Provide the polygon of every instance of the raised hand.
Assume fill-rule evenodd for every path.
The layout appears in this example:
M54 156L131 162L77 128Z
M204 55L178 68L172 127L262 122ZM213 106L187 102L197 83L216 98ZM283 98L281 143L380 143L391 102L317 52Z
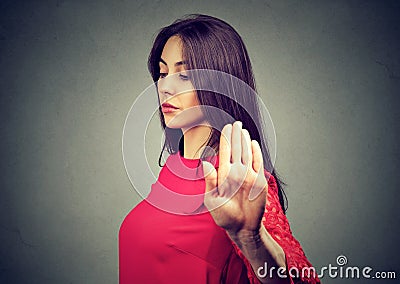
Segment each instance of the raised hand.
M249 133L246 129L242 129L242 123L237 121L233 124L226 124L222 130L219 147L219 166L217 171L210 163L203 161L203 168L205 176L206 188L204 203L217 225L225 229L230 234L237 234L242 231L247 232L258 232L260 228L263 215L265 209L268 184L264 174L263 160L262 153L259 143L255 140L251 140Z

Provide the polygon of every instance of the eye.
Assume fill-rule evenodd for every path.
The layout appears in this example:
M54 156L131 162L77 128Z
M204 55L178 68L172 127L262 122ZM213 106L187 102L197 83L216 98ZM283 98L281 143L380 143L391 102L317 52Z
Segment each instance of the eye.
M189 80L189 76L183 74L179 74L179 76L182 80L187 81L185 80Z

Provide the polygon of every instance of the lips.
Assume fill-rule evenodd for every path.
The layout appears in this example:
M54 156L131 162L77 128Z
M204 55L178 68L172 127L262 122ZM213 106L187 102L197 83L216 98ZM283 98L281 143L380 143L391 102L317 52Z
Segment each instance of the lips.
M163 114L164 113L170 113L175 111L179 109L173 105L172 105L168 103L163 103L161 106Z

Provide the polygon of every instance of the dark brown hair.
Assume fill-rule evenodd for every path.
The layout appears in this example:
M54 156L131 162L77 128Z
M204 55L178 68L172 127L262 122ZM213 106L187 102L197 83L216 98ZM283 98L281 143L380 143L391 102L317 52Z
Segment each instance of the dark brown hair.
M242 121L243 127L249 131L251 139L257 140L261 146L264 162L264 168L270 172L276 179L280 203L284 212L286 212L287 199L282 187L285 183L280 179L272 163L265 135L262 130L263 123L256 95L256 86L248 52L241 37L234 28L224 21L211 16L199 14L189 14L175 21L170 25L161 29L156 37L148 59L148 68L155 83L159 80L160 72L159 64L164 45L171 36L179 36L183 44L183 58L186 62L185 70L198 69L207 69L220 71L231 75L246 83L247 89L240 86L225 85L224 93L230 96L204 90L203 86L216 78L211 78L206 82L197 78L191 78L199 101L201 106L211 106L224 111L229 115L223 115L223 112L213 112L211 108L203 108L202 110L206 119L213 128L207 141L206 145L218 152L219 139L221 134L219 130L225 125L236 120ZM160 106L159 115L162 127L165 131L165 140L162 151L159 157L159 165L161 166L162 155L165 149L171 154L180 152L183 157L183 135L181 129L172 129L167 127ZM201 154L201 159L207 156L206 150Z

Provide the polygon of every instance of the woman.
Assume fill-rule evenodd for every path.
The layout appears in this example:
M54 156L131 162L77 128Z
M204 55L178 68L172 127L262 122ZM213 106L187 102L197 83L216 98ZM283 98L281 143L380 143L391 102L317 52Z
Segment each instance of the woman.
M293 237L285 214L284 195L270 157L262 127L262 121L255 93L256 89L249 57L241 37L229 24L215 17L193 14L178 20L161 30L155 40L148 61L149 70L157 86L161 124L165 132L165 143L159 159L160 167L163 151L167 150L169 155L149 195L128 214L122 223L119 234L119 259L120 283L319 283L318 278L311 273L301 273L301 269L311 267L298 241ZM237 83L234 78L247 84Z

